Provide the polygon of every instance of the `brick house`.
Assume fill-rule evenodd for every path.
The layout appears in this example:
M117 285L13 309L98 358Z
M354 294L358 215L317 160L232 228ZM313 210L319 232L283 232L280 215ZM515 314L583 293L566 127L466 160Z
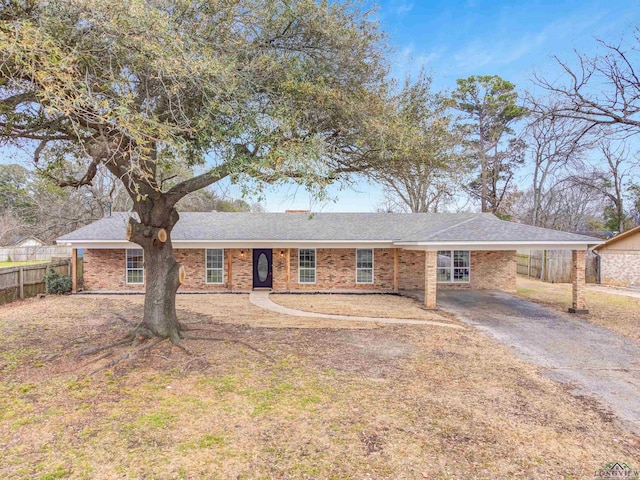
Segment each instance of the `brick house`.
M593 248L600 258L600 283L609 285L626 286L640 286L640 226L634 228L621 233Z
M491 214L465 213L411 214L377 213L194 213L183 213L171 234L177 260L185 267L187 275L180 291L249 291L254 288L269 288L275 291L362 291L381 292L424 291L426 307L435 307L437 288L495 289L512 292L516 289L516 248L565 249L574 250L574 310L584 310L584 255L588 246L598 241L589 237L503 221ZM124 239L129 213L116 213L58 239L58 243L84 249L83 277L84 289L90 291L143 290L145 283L143 250Z

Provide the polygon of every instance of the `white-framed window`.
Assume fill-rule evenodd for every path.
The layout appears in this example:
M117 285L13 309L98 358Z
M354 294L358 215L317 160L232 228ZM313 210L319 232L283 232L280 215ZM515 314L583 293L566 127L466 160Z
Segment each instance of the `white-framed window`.
M374 256L373 249L356 249L356 284L374 284Z
M207 284L220 284L224 283L224 249L206 249L205 252L206 258L205 273L206 277L205 280Z
M437 252L437 282L444 283L468 283L470 278L470 252L463 250L447 250Z
M126 249L126 284L144 284L144 254L143 249Z
M311 284L316 283L316 249L299 249L298 276L298 282L301 284Z

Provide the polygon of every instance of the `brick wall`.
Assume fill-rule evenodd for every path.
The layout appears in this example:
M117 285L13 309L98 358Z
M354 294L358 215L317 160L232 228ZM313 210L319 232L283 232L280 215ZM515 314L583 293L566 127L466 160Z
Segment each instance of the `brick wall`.
M215 290L229 290L228 264L229 256L233 260L231 269L233 290L252 290L252 266L251 249L224 249L224 272L222 284L207 284L205 277L205 249L176 249L174 253L176 260L187 269L185 283L179 288L184 291ZM83 278L85 290L144 290L144 285L130 285L125 282L126 251L122 249L85 249L83 263Z
M126 272L125 267L126 261L125 250L121 249L85 249L83 260L83 278L84 290L123 290L127 289L136 290L141 290L145 287L141 285L127 285L125 281L125 276Z
M511 292L515 291L516 274L517 264L515 251L470 251L471 270L469 283L450 284L439 283L438 288L447 288L496 289ZM424 290L425 280L424 272L425 258L424 252L405 250L401 250L399 254L399 289L404 290Z
M623 286L636 285L640 285L640 251L626 250L601 249L598 253L601 255L601 280L602 284Z
M472 289L494 289L509 292L515 292L516 288L517 260L516 251L471 251L470 257L471 265L470 281L469 286Z
M328 290L332 289L365 290L377 289L384 290L393 290L394 249L374 249L374 284L356 284L356 249L325 249L317 248L316 253L316 282L312 284L298 284L298 249L291 249L291 290ZM281 285L274 282L274 289L285 289ZM275 253L274 255L274 278L275 276Z
M425 266L425 253L420 251L399 250L398 273L398 285L400 290L424 290L425 284L425 276L424 272Z
M316 284L298 284L298 249L290 249L290 289L318 290L341 289L378 289L391 290L393 286L393 249L374 249L374 284L355 284L355 249L316 249ZM229 290L228 261L231 256L231 289L235 291L251 290L253 279L253 254L251 249L226 249L224 263L224 284L206 284L205 279L205 251L201 249L175 249L176 260L185 267L187 275L181 290L186 291L209 290ZM128 285L125 281L125 249L86 249L84 256L84 290L143 290L145 285ZM273 290L286 290L286 249L273 249Z
M316 249L316 284L298 284L298 249L290 249L290 290L329 290L334 289L393 290L394 249L374 249L374 284L355 284L356 249ZM175 254L177 261L185 266L187 274L185 282L180 289L184 291L211 290L230 290L228 266L231 257L231 289L235 291L248 291L253 287L252 249L225 249L223 284L205 284L205 254L203 249L176 249ZM516 266L516 256L514 251L471 251L471 276L469 284L438 284L438 288L458 288L515 290ZM84 290L143 290L144 285L126 285L125 280L125 249L86 249L84 255ZM399 250L398 264L398 285L401 290L424 290L425 252ZM281 291L286 290L286 249L273 249L273 289Z

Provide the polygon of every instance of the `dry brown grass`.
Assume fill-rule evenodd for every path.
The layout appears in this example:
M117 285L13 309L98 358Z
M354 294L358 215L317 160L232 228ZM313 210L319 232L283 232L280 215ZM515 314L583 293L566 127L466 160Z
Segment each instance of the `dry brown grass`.
M610 461L624 461L637 468L640 449L638 438L623 431L592 401L571 396L566 388L540 376L534 368L516 359L511 352L469 328L465 331L423 326L389 326L357 330L337 329L258 328L262 312L253 310L244 296L211 296L213 311L203 315L199 298L182 302L181 318L199 322L208 334L244 341L270 355L270 359L235 343L187 341L193 357L166 342L115 369L89 377L82 375L102 362L76 356L81 349L117 339L127 330L123 320L134 321L141 313L139 297L65 297L19 302L0 308L0 478L21 479L86 478L91 479L138 478L266 479L275 478L361 479L529 478L534 479L593 478L593 471ZM219 323L222 315L233 316L239 323Z
M453 320L448 313L426 310L419 301L411 298L394 295L375 294L270 294L271 300L286 307L317 313L334 314L388 318L403 318L445 322Z
M177 296L177 307L185 312L181 319L188 322L192 314L204 315L213 322L236 324L250 324L255 327L298 328L324 328L357 329L377 328L374 324L367 322L348 322L317 318L306 318L279 314L265 310L250 303L248 294L186 294ZM144 296L140 295L126 296L126 301L139 306L143 306ZM112 295L98 297L117 301L122 300L123 296Z
M581 317L595 324L602 326L633 340L640 341L640 298L627 297L612 293L603 292L592 288L588 285L586 291L586 300L590 313ZM564 311L572 304L572 289L571 284L554 284L543 282L526 277L518 276L517 281L517 292L520 297L549 305Z

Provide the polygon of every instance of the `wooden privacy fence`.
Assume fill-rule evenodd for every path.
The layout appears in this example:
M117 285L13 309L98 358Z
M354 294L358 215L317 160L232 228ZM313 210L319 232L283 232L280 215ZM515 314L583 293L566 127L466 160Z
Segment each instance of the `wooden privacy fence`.
M569 250L546 250L544 251L534 250L524 252L519 251L517 255L517 273L551 283L567 283L571 282L572 267L572 252ZM586 256L586 279L587 283L597 283L598 258L589 249Z
M49 260L56 257L61 257L70 258L72 254L72 248L70 247L59 245L47 245L43 246L11 247L0 247L0 261L5 262L5 261L18 262L28 261Z
M43 264L0 269L0 305L14 301L18 299L33 297L45 292L45 287L44 276L49 266L52 266L57 273L64 275L71 275L71 260L59 260L54 262Z

